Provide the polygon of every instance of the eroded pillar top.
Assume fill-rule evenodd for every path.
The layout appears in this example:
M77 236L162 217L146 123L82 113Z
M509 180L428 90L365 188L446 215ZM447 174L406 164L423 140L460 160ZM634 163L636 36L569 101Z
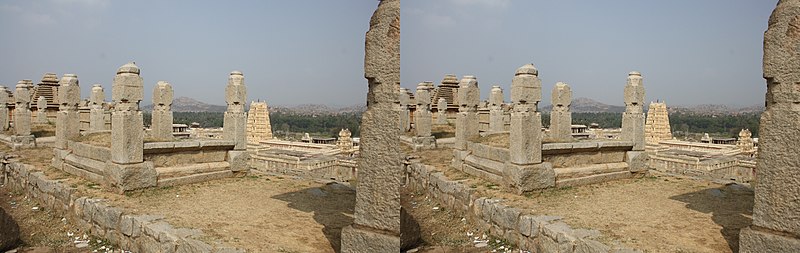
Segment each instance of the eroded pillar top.
M552 103L554 107L558 106L563 107L568 107L571 105L572 95L571 87L567 84L562 82L558 82L554 87L552 93Z
M529 63L524 65L517 69L514 78L512 79L511 92L511 99L515 106L515 110L520 110L523 106L527 109L538 110L538 104L541 100L542 96L541 87L541 81L538 76L538 71L534 65Z

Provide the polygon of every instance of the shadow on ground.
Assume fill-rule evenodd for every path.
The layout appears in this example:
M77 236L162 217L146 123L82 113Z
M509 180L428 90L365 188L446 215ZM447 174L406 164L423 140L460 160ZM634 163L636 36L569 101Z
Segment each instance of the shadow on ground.
M683 202L687 204L687 208L704 213L708 213L712 214L712 220L717 224L723 227L720 232L726 240L732 252L738 252L739 238L739 230L751 224L754 197L753 190L746 186L732 183L721 187L709 189L705 189L698 191L670 197L671 199Z
M353 217L355 202L355 190L345 185L337 183L329 183L321 187L316 187L308 188L294 192L290 192L274 196L273 198L284 201L288 203L288 207L305 212L313 212L315 221L324 226L323 232L335 252L340 252L341 242L341 229L353 223Z

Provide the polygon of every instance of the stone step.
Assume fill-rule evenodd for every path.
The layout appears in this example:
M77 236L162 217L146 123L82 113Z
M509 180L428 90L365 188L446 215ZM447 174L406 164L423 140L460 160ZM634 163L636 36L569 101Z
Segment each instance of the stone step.
M572 178L560 180L558 178L556 181L556 187L558 188L571 187L585 185L593 184L634 177L632 172L626 171L613 172L611 173L597 174L589 176L576 178Z
M156 170L158 172L158 176L159 180L164 179L174 178L206 173L222 171L230 171L230 164L227 162L211 162L207 163L193 164L188 165L167 167L157 167Z
M224 170L222 171L217 171L205 173L195 174L190 175L186 176L167 178L159 178L157 182L157 187L175 186L180 185L202 182L231 177L233 176L233 172L229 170Z
M615 163L595 164L564 168L554 168L557 180L562 179L579 178L593 175L609 173L623 171L628 171L628 164L625 162L619 162Z

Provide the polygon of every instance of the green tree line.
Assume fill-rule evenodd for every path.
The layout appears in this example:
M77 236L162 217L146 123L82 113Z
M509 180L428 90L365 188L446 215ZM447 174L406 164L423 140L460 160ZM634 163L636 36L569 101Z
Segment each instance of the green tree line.
M756 113L732 115L719 115L715 116L681 113L674 113L669 115L670 126L673 135L689 133L708 133L715 136L736 137L741 129L749 129L752 133L754 138L758 136L758 130L760 114ZM596 123L602 128L621 128L622 113L612 113L608 112L596 113L578 113L572 112L572 123L590 126L591 123ZM545 126L549 126L549 114L543 114L542 120Z

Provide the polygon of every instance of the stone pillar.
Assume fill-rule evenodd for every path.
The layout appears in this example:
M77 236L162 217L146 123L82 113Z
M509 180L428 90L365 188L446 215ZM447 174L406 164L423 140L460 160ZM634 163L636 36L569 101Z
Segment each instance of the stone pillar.
M248 167L247 160L249 157L246 151L247 146L246 129L247 117L244 108L247 99L246 90L243 73L238 71L234 71L230 73L227 85L225 91L226 96L227 110L224 114L223 131L223 138L235 142L234 150L228 151L228 161L231 165L231 170L235 172L246 171Z
M5 131L9 130L9 117L8 104L9 100L8 91L6 87L4 86L0 86L0 130Z
M645 145L645 138L644 134L645 118L643 110L643 105L645 97L645 91L641 74L635 71L629 73L624 91L624 99L626 110L623 114L622 121L622 126L621 139L627 141L633 142L634 146L633 151L644 151Z
M163 81L159 81L154 88L152 98L154 107L152 112L151 123L151 136L157 140L169 140L173 139L173 131L172 127L173 121L173 115L171 109L173 101L173 90L171 85L167 82Z
M405 88L400 88L399 102L400 106L400 128L402 132L406 132L410 131L411 127L410 116L410 108L409 106L412 102L409 94L409 90Z
M447 109L446 111L447 105L447 100L444 98L439 98L437 102L437 119L436 124L439 125L444 125L448 124L447 117Z
M48 123L47 114L46 116L47 101L45 97L43 96L39 96L37 103L36 123L39 124L46 124Z
M504 118L502 105L503 107L504 99L503 90L497 85L492 86L492 87L489 99L489 132L500 132L505 131L505 123L503 119Z
M572 139L572 134L571 126L572 124L570 107L572 98L572 92L570 87L566 83L558 82L554 87L552 93L552 108L550 120L550 137L556 140L568 141Z
M13 121L14 119L14 125L15 135L22 136L26 136L31 134L30 125L31 116L30 105L30 98L29 80L20 80L16 86L16 90L14 95L15 101L15 107Z
M100 84L94 84L91 90L90 101L89 105L90 109L90 131L101 131L105 130L105 112L103 106L105 102L105 95L104 90Z
M511 98L513 105L509 138L509 161L505 163L504 179L508 185L519 192L523 192L555 186L555 173L549 163L542 163L542 135L541 114L538 110L538 105L542 97L542 88L541 81L538 77L538 71L533 64L527 64L517 69L511 85Z
M140 75L140 69L133 63L128 63L119 68L112 84L112 99L115 104L112 112L111 141L111 160L107 162L105 174L106 184L120 192L156 186L157 174L152 163L143 161L143 115L139 108L139 103L143 97L143 81Z
M459 103L459 111L457 115L455 135L456 139L455 144L455 149L462 150L466 150L466 145L467 141L479 137L478 118L477 109L480 102L480 93L476 77L467 75L462 78L459 83L459 88L457 94L457 100Z
M431 135L432 127L432 114L430 110L431 106L431 101L430 90L428 84L430 82L423 82L417 86L415 98L416 102L416 109L414 115L414 120L415 136L412 141L414 150L435 148L436 146L435 138Z
M425 83L420 83L417 87L415 96L416 108L414 115L416 137L427 137L431 135L431 121L432 121L430 109L430 93Z
M357 252L399 252L401 247L400 232L400 191L403 155L400 149L400 130L398 126L400 119L399 112L393 108L399 99L400 69L400 0L382 0L370 21L370 28L366 35L365 50L365 76L368 81L367 110L363 113L360 149L361 155L358 161L358 184L356 188L356 202L354 214L354 224L342 229L341 253Z
M756 183L754 187L754 202L751 226L741 230L739 252L800 252L800 183L800 147L796 144L800 143L800 86L800 34L797 29L800 18L800 0L780 0L770 18L768 28L764 35L763 70L767 85L766 100L766 109L761 115L759 135L759 147L756 165Z
M57 114L56 127L56 133L55 148L64 150L68 148L67 143L68 140L74 140L80 136L80 125L78 107L80 100L80 91L79 82L77 76L73 74L65 74L61 79L59 83L58 94L59 110Z
M14 129L15 135L11 137L12 147L15 150L23 148L35 147L35 137L31 133L31 112L30 107L31 99L30 90L33 85L32 81L27 79L19 81L16 87L16 92L14 96L15 100L15 107L13 121L14 119Z

